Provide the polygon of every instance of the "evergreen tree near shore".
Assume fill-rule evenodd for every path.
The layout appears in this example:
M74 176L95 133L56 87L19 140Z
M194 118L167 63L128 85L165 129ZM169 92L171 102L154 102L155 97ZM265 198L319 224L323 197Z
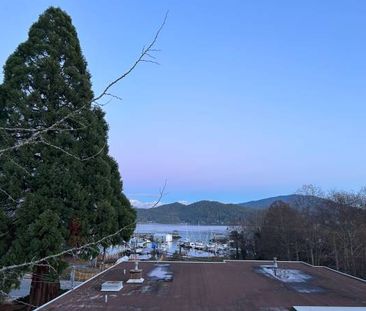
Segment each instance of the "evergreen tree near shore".
M4 81L0 88L0 149L10 148L0 156L0 266L25 262L51 255L71 247L76 247L115 232L121 228L127 227L112 238L104 241L101 247L107 247L129 238L134 229L135 213L126 197L122 194L122 183L117 164L108 154L107 135L108 129L103 112L97 105L93 105L93 94L86 62L82 54L76 31L69 16L61 9L50 7L30 29L27 41L19 45L15 52L9 57L4 67ZM61 256L33 267L33 275L30 299L30 304L38 306L55 297L59 289L59 275L66 266ZM14 274L0 285L7 292L19 274L24 273L26 269Z

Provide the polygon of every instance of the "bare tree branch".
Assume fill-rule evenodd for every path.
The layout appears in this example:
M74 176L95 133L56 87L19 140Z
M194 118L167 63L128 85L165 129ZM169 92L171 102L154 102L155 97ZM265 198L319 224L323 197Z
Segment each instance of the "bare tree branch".
M0 295L3 295L5 297L9 297L10 300L16 301L21 304L29 307L35 308L39 307L34 305L21 301L23 300L16 299L12 297L8 294L2 290L0 290Z
M32 174L24 167L18 163L13 159L10 157L7 158L15 165L19 168L26 172L29 176L30 175Z
M11 201L16 202L17 202L9 193L2 188L0 186L0 192L4 193Z
M71 153L62 148L51 143L45 140L43 136L41 136L40 139L41 142L46 145L53 148L58 150L80 161L86 161L92 159L96 157L105 149L106 145L106 143L96 153L90 156L83 158L82 158Z
M158 206L158 205L161 201L161 200L163 197L164 196L167 183L167 179L166 178L163 186L159 191L159 196L157 201L153 204L151 208L153 208L157 206Z
M24 267L33 266L39 264L41 264L46 261L62 256L66 254L70 254L74 252L76 252L89 248L93 246L98 245L107 240L117 235L123 231L125 230L129 230L129 228L136 225L136 222L133 222L128 225L121 228L115 232L100 239L94 242L91 242L78 247L71 248L55 254L44 257L40 259L16 265L5 266L0 269L0 273L3 272L15 269L24 268Z
M0 273L3 273L7 271L26 267L31 266L40 265L44 265L45 261L47 264L49 260L55 258L62 256L66 254L72 254L91 247L96 246L109 239L117 235L125 230L129 230L131 227L136 225L136 221L135 221L121 228L115 232L109 235L103 237L97 241L88 243L81 246L68 249L53 255L50 255L40 259L36 260L32 260L21 264L8 266L4 266L0 269ZM157 200L152 207L156 207L160 202L165 193L167 182L166 178L164 185L159 191L159 196Z
M46 128L40 129L12 128L0 128L13 131L26 131L34 133L30 137L24 140L19 142L13 146L0 149L0 156L4 153L10 151L18 149L23 146L28 144L35 143L39 143L38 139L40 135L47 132L52 130L56 130L58 126L62 124L68 119L77 114L82 110L89 106L93 102L99 105L98 101L105 96L109 96L120 99L116 96L109 93L108 92L111 87L126 77L136 68L138 64L144 62L148 62L157 64L158 63L144 58L151 57L151 52L155 52L159 50L153 48L156 43L159 36L166 22L168 15L169 11L167 11L164 18L163 22L158 29L153 39L146 48L144 47L140 55L130 68L124 73L107 85L101 94L94 98L92 100L76 110L72 111L62 118L53 124Z
M12 128L4 127L0 127L0 129L7 131L22 132L36 132L40 130L41 129L29 128L22 128L16 127Z
M116 95L109 93L105 93L106 96L110 96L111 97L119 100L122 101L122 98Z
M106 87L101 94L94 98L93 101L97 101L104 96L105 96L108 91L111 87L130 74L136 67L139 63L147 61L143 59L151 52L165 24L168 16L169 11L167 11L164 18L163 22L160 26L153 39L150 43L146 48L144 46L139 57L138 58L130 68L124 73L116 79L110 83Z

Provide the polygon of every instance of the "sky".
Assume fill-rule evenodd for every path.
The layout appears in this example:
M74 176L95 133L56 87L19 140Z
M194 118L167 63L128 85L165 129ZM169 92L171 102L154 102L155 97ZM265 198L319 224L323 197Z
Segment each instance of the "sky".
M143 46L150 42L168 10L170 15L155 47L161 51L154 53L160 65L143 63L110 91L123 99L110 102L104 108L109 126L110 154L117 160L127 196L139 206L147 206L156 199L166 180L167 182L162 202L212 200L235 203L295 192L303 184L315 184L326 190L335 189L356 190L365 185L366 161L366 0L247 1L243 0L213 1L97 1L93 0L47 1L0 1L0 20L1 38L0 61L1 67L20 42L26 41L28 29L43 11L51 5L61 7L72 17L92 77L93 89L96 95L111 81L129 68L139 55Z

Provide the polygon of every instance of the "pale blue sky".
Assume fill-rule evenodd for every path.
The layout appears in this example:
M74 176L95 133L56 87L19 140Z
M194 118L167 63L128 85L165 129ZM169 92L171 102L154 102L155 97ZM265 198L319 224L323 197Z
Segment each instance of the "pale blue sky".
M114 101L105 108L110 126L110 152L118 160L127 195L132 199L151 202L166 178L168 182L164 202L182 200L190 202L203 199L237 202L293 192L304 183L314 183L326 189L357 189L365 184L366 155L366 0L324 1L211 1L0 1L0 20L1 38L0 61L2 65L18 44L26 39L29 27L49 5L58 5L70 14L76 27L93 79L94 92L98 93L106 83L128 68L148 41L152 38L166 11L170 11L168 21L156 46L162 50L157 56L161 65L144 64L124 81L113 89L113 93L123 98L122 102Z

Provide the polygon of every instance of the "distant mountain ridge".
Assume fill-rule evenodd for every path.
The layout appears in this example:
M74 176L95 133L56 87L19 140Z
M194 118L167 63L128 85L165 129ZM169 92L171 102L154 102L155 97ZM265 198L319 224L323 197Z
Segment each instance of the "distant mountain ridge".
M178 223L197 224L206 225L210 224L219 225L228 224L232 223L234 219L244 218L247 208L234 204L227 204L214 201L200 201L187 205L185 205L178 202L159 206L154 208L146 209L137 209L137 218L138 222L146 222L169 223L173 224Z
M273 202L278 201L282 201L294 207L297 207L297 205L301 205L304 207L308 205L315 206L328 202L328 200L319 197L307 195L293 194L289 195L283 195L262 199L243 203L239 203L240 206L253 208L260 209L264 209L269 207Z
M290 195L283 195L259 200L236 204L230 204L213 201L209 201L205 200L186 205L178 202L162 205L154 208L146 209L137 208L137 221L143 223L150 222L171 224L182 223L208 225L229 225L237 223L239 220L244 218L250 213L268 208L274 202L280 200L294 207L317 207L327 202L327 200L313 196L309 196L294 194Z

